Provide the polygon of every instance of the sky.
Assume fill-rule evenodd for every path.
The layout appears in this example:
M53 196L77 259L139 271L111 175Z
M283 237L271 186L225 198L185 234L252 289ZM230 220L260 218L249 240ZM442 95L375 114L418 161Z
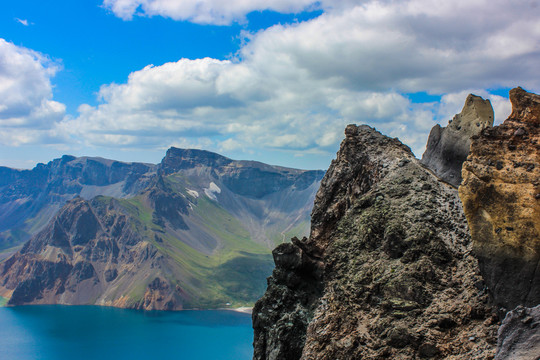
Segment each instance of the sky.
M124 161L159 162L169 146L206 149L236 159L257 160L272 164L307 169L326 169L335 155L347 124L367 124L392 137L399 137L420 158L430 130L437 122L444 126L460 110L469 92L491 99L497 124L511 113L507 90L519 85L530 91L540 92L540 0L471 0L319 0L84 0L21 0L0 3L0 166L30 168L66 154L78 156L98 156Z

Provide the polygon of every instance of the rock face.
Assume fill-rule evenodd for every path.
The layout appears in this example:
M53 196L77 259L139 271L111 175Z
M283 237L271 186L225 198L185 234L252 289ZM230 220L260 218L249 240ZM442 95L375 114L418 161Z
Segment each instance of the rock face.
M474 251L479 260L480 269L497 304L509 311L519 305L534 306L540 303L540 131L540 96L528 93L519 87L510 91L510 98L513 108L512 114L502 125L486 129L479 135L473 138L470 155L463 167L463 181L459 191L472 236Z
M386 137L370 127L349 125L339 151L322 181L312 213L311 237L278 246L273 253L276 267L268 282L268 290L253 309L254 343L254 359L370 359L403 358L489 359L494 355L496 336L496 322L475 258L470 254L471 242L456 189L439 179L421 165L408 148L397 140Z
M38 164L33 170L22 170L0 167L0 250L21 244L44 227L67 201L79 196L90 199L98 195L106 195L121 198L132 197L148 185L156 171L157 166L152 164L136 163L127 163L100 158L82 157L78 158L66 155L47 164Z
M512 311L508 312L499 329L497 349L495 360L537 360L540 356L540 305L533 308L525 308L521 306Z
M470 147L470 138L475 135L479 134L484 128L493 126L494 114L491 104L489 100L483 100L481 97L470 94L467 98L464 106L460 114L456 114L447 127L441 128L438 124L433 127L429 135L426 150L423 155L421 162L436 173L440 178L457 187L461 182L461 170L463 162L466 160Z
M272 272L271 248L293 235L308 234L309 217L316 191L324 172L284 168L250 161L235 161L207 151L170 148L162 163L132 177L137 190L132 192L119 191L127 186L130 172L114 175L115 162L100 159L105 165L94 173L75 166L81 159L64 157L65 164L51 167L62 169L58 184L45 181L44 199L58 193L58 201L80 193L87 196L107 190L110 196L77 197L69 202L17 253L0 264L0 295L9 298L8 305L37 304L93 304L145 309L222 308L228 306L249 306L264 293L264 279ZM18 197L26 194L24 185L30 188L28 180L23 181L13 174L22 175L15 170L5 168L4 189L12 189L10 205L27 201L31 204L31 195L23 201ZM74 191L68 190L69 183L75 187Z
M160 166L160 173L166 175L181 171L190 172L203 168L210 168L216 177L234 193L243 196L258 199L270 194L284 190L292 186L297 190L304 190L314 183L320 181L324 173L323 171L306 171L270 165L254 161L233 160L217 154L202 150L170 148Z
M0 265L0 285L11 293L8 305L35 304L75 304L128 305L128 307L147 309L168 309L181 308L183 301L181 293L172 291L162 294L159 302L148 303L143 299L137 302L125 295L150 282L146 287L150 292L154 283L162 281L172 269L166 260L150 242L144 240L137 225L118 201L102 197L97 197L90 201L77 198L68 203L55 217L43 231L26 243L22 250Z

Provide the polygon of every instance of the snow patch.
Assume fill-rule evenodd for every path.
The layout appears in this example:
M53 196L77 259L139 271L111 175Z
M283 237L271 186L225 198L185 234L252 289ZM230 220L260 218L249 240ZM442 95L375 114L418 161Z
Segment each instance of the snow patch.
M209 185L209 188L204 189L205 194L211 199L215 201L217 201L217 198L215 194L217 194L221 193L221 189L213 182L212 181Z
M199 197L199 193L197 191L193 190L187 189L187 193L192 196L192 197L197 198Z

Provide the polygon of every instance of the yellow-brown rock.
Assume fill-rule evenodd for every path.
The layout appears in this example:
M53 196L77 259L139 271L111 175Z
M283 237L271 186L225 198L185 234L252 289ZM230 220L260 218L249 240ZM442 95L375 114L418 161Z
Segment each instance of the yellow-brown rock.
M463 166L462 175L463 179L459 192L470 229L473 242L473 249L479 261L480 268L495 302L509 311L518 305L534 306L540 303L540 118L540 96L526 91L518 87L510 91L510 98L513 108L512 114L502 125L483 130L481 134L473 138L469 157Z

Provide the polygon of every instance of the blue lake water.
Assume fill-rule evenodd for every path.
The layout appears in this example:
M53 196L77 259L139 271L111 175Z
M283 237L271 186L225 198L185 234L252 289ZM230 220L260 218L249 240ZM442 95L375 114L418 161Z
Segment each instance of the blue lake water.
M45 360L128 359L132 360L139 359L220 360L233 360L252 359L252 338L251 315L227 311L204 311L150 312L90 306L28 306L12 308L0 308L0 359L33 360Z

